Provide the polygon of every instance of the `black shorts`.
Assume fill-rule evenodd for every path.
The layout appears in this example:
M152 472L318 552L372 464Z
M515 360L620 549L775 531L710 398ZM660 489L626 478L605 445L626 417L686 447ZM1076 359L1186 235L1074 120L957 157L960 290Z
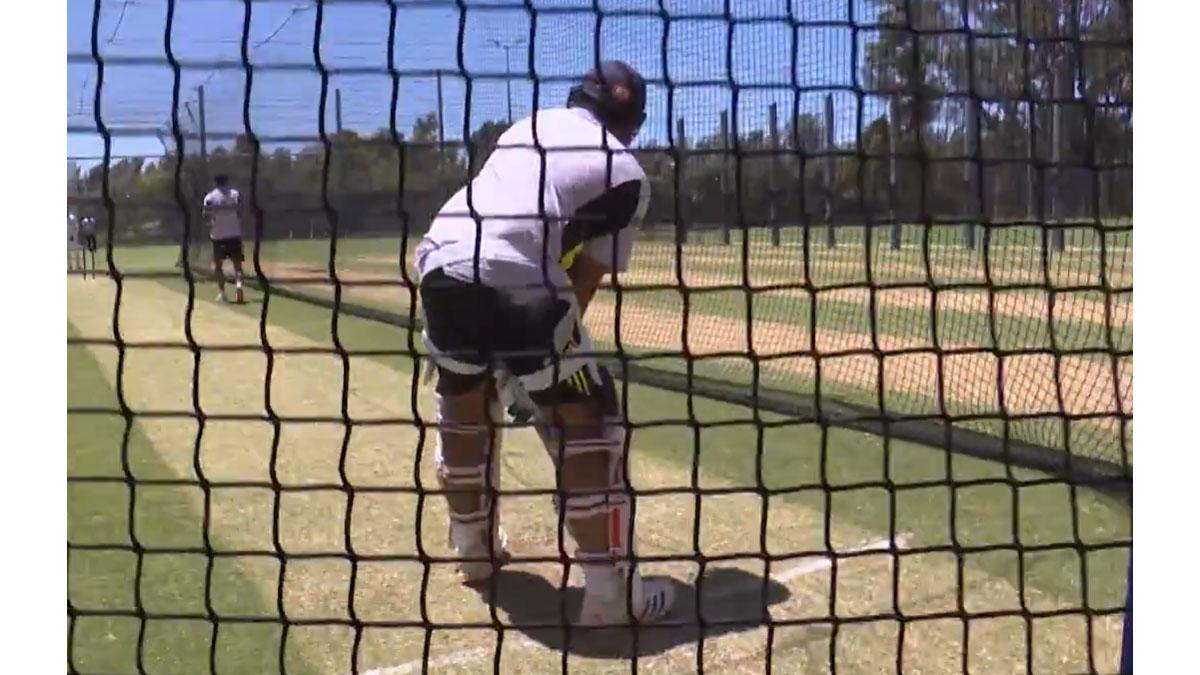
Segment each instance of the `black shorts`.
M244 260L243 243L241 237L235 237L226 239L216 239L212 240L212 250L214 263L219 263L226 259L228 259L236 263L240 263Z
M484 285L458 280L438 269L427 274L421 280L420 295L425 317L425 337L439 367L465 376L484 375L490 368L502 365L514 375L524 378L554 367L554 363L567 347L564 343L580 340L577 329L573 338L563 336L577 326L572 302L548 296L544 300L530 304L517 304L504 292Z

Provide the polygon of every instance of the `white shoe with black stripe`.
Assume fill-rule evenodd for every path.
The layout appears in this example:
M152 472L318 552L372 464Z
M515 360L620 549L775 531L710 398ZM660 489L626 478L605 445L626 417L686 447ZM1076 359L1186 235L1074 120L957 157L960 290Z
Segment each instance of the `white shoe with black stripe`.
M645 581L635 572L632 579L632 593L626 593L626 583L605 584L606 588L585 587L584 599L577 625L594 627L639 624L653 624L664 618L671 611L675 598L674 586L669 579L656 579Z

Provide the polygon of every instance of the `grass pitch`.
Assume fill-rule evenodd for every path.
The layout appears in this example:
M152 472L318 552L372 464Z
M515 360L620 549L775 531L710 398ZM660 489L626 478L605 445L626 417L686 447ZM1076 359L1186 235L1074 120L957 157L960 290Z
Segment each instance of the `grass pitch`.
M187 348L127 348L120 372L113 346L68 346L70 407L114 407L119 388L134 417L69 413L69 476L118 479L68 482L69 544L68 579L70 605L86 612L72 621L70 663L78 672L269 673L418 672L425 657L435 672L478 672L498 663L503 672L559 672L564 658L572 672L620 672L632 666L653 672L689 671L701 660L709 672L761 672L769 659L775 672L844 672L887 673L901 662L906 672L1013 672L1031 662L1036 672L1116 671L1121 619L1124 578L1131 516L1126 502L1058 484L1020 485L1040 475L1013 469L1014 484L983 481L1011 475L1004 467L917 445L767 417L757 425L745 409L698 399L689 407L686 397L637 386L628 390L631 422L675 421L635 431L632 470L635 488L678 491L638 498L636 526L642 554L681 558L647 565L647 572L676 578L683 594L675 619L723 623L704 632L685 625L647 631L634 651L627 634L564 637L559 631L520 627L557 619L563 568L553 563L517 563L485 597L455 585L449 566L411 560L419 551L445 556L444 505L417 490L434 486L431 441L412 423L375 421L430 416L428 391L413 388L413 363L408 357L298 353L276 354L268 382L260 327L273 348L332 348L330 311L274 297L265 309L256 293L245 306L215 305L211 285L198 287L190 327L200 351L199 367ZM120 298L119 331L126 342L185 343L186 285L129 279ZM548 496L504 498L503 516L517 556L554 556L559 537ZM69 332L76 337L111 338L115 295L111 279L69 279ZM503 441L503 487L510 489L549 488L553 473L533 433L515 430ZM411 336L397 328L339 316L337 337L347 350L404 349ZM829 558L816 552L851 552L886 541L894 534L902 551L937 549L926 553ZM505 628L450 629L439 625L494 622ZM196 420L196 406L206 415L246 415L241 420ZM267 421L267 394L280 427ZM187 414L170 418L144 414L164 410ZM219 348L260 344L251 351Z
M1066 251L1045 254L1039 228L996 228L986 251L962 247L959 226L908 227L899 251L888 247L886 227L874 231L869 247L861 229L840 228L838 248L824 248L822 228L815 228L806 250L797 228L784 229L779 246L772 246L765 230L752 231L745 249L739 231L726 246L715 232L695 235L679 250L669 238L639 238L630 272L621 275L621 294L603 288L589 313L592 336L601 348L614 349L619 325L621 347L629 354L682 350L685 324L696 374L749 386L756 364L762 386L816 395L816 362L810 354L810 336L822 357L821 395L861 406L876 407L881 388L888 411L910 415L949 415L974 418L962 426L997 436L1008 433L1016 439L1120 464L1131 460L1132 424L1118 425L1117 413L1132 413L1133 357L1119 353L1132 351L1132 273L1130 232L1070 231ZM354 238L338 240L333 267L343 301L407 315L413 298L400 264L411 266L414 239ZM278 286L328 299L334 296L328 240L265 241L260 252L263 272ZM163 247L121 250L118 267L166 266L176 251ZM668 358L647 365L681 372L686 368L683 358ZM933 352L976 350L947 358L940 365ZM714 352L751 352L759 358L713 356ZM1006 425L993 418L1003 416L1025 416ZM1052 417L1065 412L1076 417L1066 421Z

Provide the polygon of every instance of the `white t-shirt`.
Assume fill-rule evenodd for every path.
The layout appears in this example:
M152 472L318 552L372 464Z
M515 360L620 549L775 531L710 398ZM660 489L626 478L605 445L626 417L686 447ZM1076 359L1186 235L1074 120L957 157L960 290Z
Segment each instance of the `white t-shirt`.
M620 271L626 270L632 249L633 232L646 208L648 193L646 175L633 154L582 108L547 109L514 124L498 140L495 150L469 185L459 190L441 209L416 251L418 273L423 275L440 267L449 276L468 281L475 279L476 234L479 229L479 278L482 283L496 288L517 289L571 287L561 262L582 253L608 268ZM578 212L588 214L587 218L576 217Z
M210 237L214 240L222 240L242 237L242 231L239 214L240 194L236 189L230 188L225 189L215 188L205 196L203 203L205 211L210 217L211 230Z

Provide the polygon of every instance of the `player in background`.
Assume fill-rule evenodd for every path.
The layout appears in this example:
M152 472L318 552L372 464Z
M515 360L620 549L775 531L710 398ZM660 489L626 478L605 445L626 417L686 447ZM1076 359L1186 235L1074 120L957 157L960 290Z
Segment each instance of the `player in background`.
M90 216L85 216L79 219L78 224L79 229L78 240L81 247L81 254L86 273L88 254L90 253L91 270L93 278L95 278L96 262L95 258L97 249L96 230L96 222L94 217Z
M576 546L574 559L584 573L584 598L579 625L606 625L656 621L670 610L674 592L671 582L644 580L632 560L630 488L624 474L627 440L612 376L593 357L580 321L604 275L626 269L632 249L632 232L644 211L648 195L646 175L629 149L645 117L646 86L640 75L625 63L610 61L593 71L570 94L565 108L542 110L507 129L477 176L442 207L416 252L427 347L438 375L435 396L438 424L436 459L439 481L447 492L450 538L464 583L479 583L489 578L508 556L493 497L497 486L502 409L497 388L497 372L513 377L537 408L537 429L560 476L555 503Z
M82 255L81 248L78 244L79 226L77 216L73 213L68 212L68 231L67 245L68 255L68 271L73 271L77 269L82 269L83 266L78 255Z
M223 262L227 258L232 261L235 273L236 295L236 302L240 304L244 301L243 290L243 262L244 258L240 210L241 204L240 193L229 185L228 175L215 175L214 180L214 188L203 199L203 214L209 219L214 269L219 290L216 302L226 302L225 281Z

